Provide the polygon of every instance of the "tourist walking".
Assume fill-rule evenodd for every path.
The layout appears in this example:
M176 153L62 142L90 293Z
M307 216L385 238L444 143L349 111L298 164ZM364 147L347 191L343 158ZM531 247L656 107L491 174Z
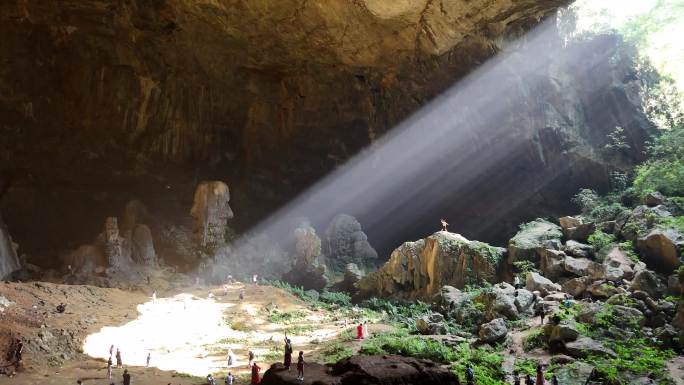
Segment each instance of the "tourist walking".
M251 368L251 384L259 384L260 380L260 375L259 373L261 368L258 366L256 362L253 362Z
M112 376L112 368L113 366L112 357L110 356L107 363L107 378L111 380Z
M368 321L365 321L363 324L363 338L365 339L369 338L368 325Z
M229 367L236 364L235 354L233 353L232 349L229 348L228 350L227 365Z
M541 365L537 365L536 372L536 385L544 385L544 377L542 367Z
M469 385L474 385L475 378L474 377L474 373L470 364L467 364L466 366L466 370L465 374L467 383Z
M304 379L304 359L303 355L304 353L305 352L301 351L299 353L297 365L298 375L298 380L303 381Z
M148 352L148 354L146 358L146 367L149 367L150 365L151 356L151 352Z
M130 374L129 374L127 369L125 369L123 375L123 385L131 385L131 378Z
M208 374L207 377L207 379L208 385L216 385L216 383L215 379L214 379L212 374Z
M121 353L118 347L116 351L116 356L117 368L121 368L123 367Z
M357 327L357 339L364 339L364 336L363 325L361 322Z
M254 364L255 357L254 353L250 350L248 353L248 367L251 368Z

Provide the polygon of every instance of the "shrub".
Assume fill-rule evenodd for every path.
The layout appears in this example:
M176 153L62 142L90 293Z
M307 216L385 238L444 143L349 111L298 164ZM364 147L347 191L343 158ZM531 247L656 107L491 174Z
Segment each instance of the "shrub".
M525 351L529 351L533 350L537 348L546 348L546 339L543 332L542 328L538 328L533 330L523 339L523 348Z
M345 307L351 306L351 297L347 293L339 292L332 292L324 291L320 296L320 301L328 304L332 304L340 306Z
M600 250L605 247L610 245L616 241L616 237L612 234L608 234L600 230L598 230L589 236L588 240L589 244L593 246L596 250Z
M600 198L596 191L589 189L582 189L572 198L572 202L579 206L583 214L588 214L600 203Z
M662 132L664 133L655 139L654 143L648 150L650 159L638 166L636 170L636 174L634 182L634 186L636 190L642 193L653 191L659 191L667 195L675 195L679 196L684 195L684 129L681 125Z
M276 309L268 314L267 318L269 322L273 323L290 324L303 321L307 317L307 313L301 310L297 310L288 312L283 312Z
M338 343L332 343L327 345L321 350L321 354L323 358L326 363L335 363L343 359L351 357L354 353L352 349L345 345L341 343L337 342Z

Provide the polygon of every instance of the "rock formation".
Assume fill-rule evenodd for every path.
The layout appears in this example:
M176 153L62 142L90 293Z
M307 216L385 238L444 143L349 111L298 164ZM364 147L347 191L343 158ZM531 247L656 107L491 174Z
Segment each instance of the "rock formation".
M560 249L560 240L563 234L560 227L550 222L540 219L536 220L522 225L517 234L509 241L508 248L508 256L509 262L524 261L539 263L542 256L542 252L546 249Z
M87 241L102 218L132 195L166 208L171 219L183 216L187 207L178 203L178 196L192 191L199 177L228 180L244 202L243 228L249 227L382 135L502 49L513 39L543 21L553 19L554 11L569 0L415 1L371 0L345 1L323 6L295 0L248 0L200 2L169 0L129 4L100 0L51 2L30 0L5 3L0 11L3 68L0 84L8 97L0 100L3 166L24 179L8 189L1 206L16 241L37 255ZM649 126L643 115L631 58L621 52L623 45L617 36L603 36L566 46L560 36L548 48L560 50L552 62L539 69L538 87L520 79L516 66L504 68L499 76L509 82L510 92L497 95L496 105L511 106L499 119L508 122L485 132L472 122L483 121L491 111L463 111L464 149L475 153L448 174L459 181L496 151L494 143L505 143L512 151L493 169L481 171L481 187L464 189L453 201L434 200L438 206L412 221L402 221L399 209L388 218L397 233L384 238L385 225L371 222L372 212L354 211L381 254L418 232L424 233L434 221L434 211L461 218L459 231L479 239L503 241L521 218L557 213L570 207L567 198L582 186L606 187L614 159L603 154L606 136L617 125L623 126L630 147L621 163L639 161ZM521 64L539 59L539 52L521 52ZM482 222L481 218L492 218L505 209L510 220ZM499 191L523 201L513 202L489 191ZM46 233L36 238L35 228L44 228ZM598 53L570 60L585 51ZM121 217L122 231L128 225Z
M326 269L319 259L321 255L321 241L315 230L308 221L304 221L294 230L295 246L295 262L290 271L282 275L284 280L298 287L302 287L306 290L321 290L327 285L328 281L325 275Z
M360 223L354 217L344 214L340 214L332 220L325 232L324 247L324 251L326 258L326 265L330 268L336 271L342 271L345 266L350 263L354 263L359 267L374 266L378 257L376 250L370 244L366 235L363 231Z
M451 371L431 361L399 356L361 356L357 355L328 366L312 363L306 363L305 376L307 383L333 385L370 385L374 384L403 385L419 384L424 385L439 385L455 383L456 377ZM266 385L278 385L299 384L302 382L296 379L296 371L285 369L281 363L275 363L264 374L261 384Z
M684 257L684 235L673 229L656 229L650 231L646 236L642 237L637 240L637 247L641 253L645 256L645 260L648 265L666 274L670 274L683 263Z
M228 203L230 199L229 189L227 185L220 181L206 181L199 184L196 189L191 210L191 215L193 219L195 243L198 247L215 246L225 243L225 235L227 228L227 221L233 217L233 213Z
M16 252L16 248L9 234L9 232L0 215L0 279L3 279L20 268L18 257Z
M360 281L358 285L362 296L374 295L380 297L392 296L423 297L438 293L443 285L450 285L459 288L469 285L477 285L483 282L496 283L500 266L505 254L505 249L493 247L487 244L475 241L470 241L458 234L440 231L422 240L404 243L392 253L388 262L378 270L369 274Z
M126 272L130 269L132 262L130 255L130 243L124 238L120 236L118 225L118 221L116 217L108 217L105 221L105 227L103 235L105 253L108 263L110 272Z
M137 263L146 265L150 267L154 267L157 266L157 256L155 250L151 231L147 225L141 224L137 224L133 227L131 239L132 259Z

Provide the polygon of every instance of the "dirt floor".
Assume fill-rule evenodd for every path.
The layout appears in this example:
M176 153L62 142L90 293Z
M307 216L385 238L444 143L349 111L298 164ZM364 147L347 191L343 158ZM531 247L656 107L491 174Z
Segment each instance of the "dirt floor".
M212 372L221 382L228 371L238 375L239 383L248 383L247 352L253 350L263 372L274 362L282 360L283 337L287 330L296 352L302 349L310 362L323 360L319 352L331 341L342 341L347 346L357 351L359 343L351 338L353 325L345 325L342 317L325 310L312 310L304 303L285 291L269 286L246 286L235 284L224 287L189 287L160 294L154 303L148 293L78 285L65 285L37 282L33 283L0 283L0 296L11 302L0 308L0 337L3 365L8 365L3 353L19 333L25 342L24 366L14 377L0 376L0 384L75 384L79 378L86 384L121 384L123 369L115 369L111 382L106 375L106 359L109 355L109 346L113 344L121 349L125 368L132 374L133 384L206 384L205 375ZM236 354L237 364L228 368L226 361L229 348ZM60 315L55 309L61 301L67 304L67 311ZM151 367L145 368L146 353L151 353ZM238 300L241 289L245 294L244 300Z

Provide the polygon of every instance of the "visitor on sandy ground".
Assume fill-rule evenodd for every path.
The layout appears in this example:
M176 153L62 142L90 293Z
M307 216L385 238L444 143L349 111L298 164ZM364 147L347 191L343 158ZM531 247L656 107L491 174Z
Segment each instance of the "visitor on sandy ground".
M253 352L253 351L250 350L248 353L248 367L251 369L254 364L255 356Z
M110 356L107 363L107 378L111 380L112 376L112 368L113 366L112 357L110 354Z
M239 293L239 301L243 301L244 299L245 293L244 289L241 289Z
M235 376L230 372L229 372L225 380L225 385L233 385L235 381Z
M260 380L260 369L261 369L257 364L256 362L253 362L251 368L251 384L259 384Z
M365 339L369 338L368 323L368 321L365 321L363 325L363 336Z
M157 295L156 291L155 290L152 294L152 301L154 305L156 303Z
M131 385L131 378L130 374L129 374L127 369L125 369L123 375L123 385Z
M357 339L364 339L363 325L361 322L357 327Z
M285 334L285 338L284 357L284 363L285 369L286 367L289 372L291 366L293 349L291 343L291 339L287 338L287 334Z
M304 359L303 355L304 353L305 352L301 351L299 353L297 365L298 375L298 380L303 381L304 379Z
M208 385L216 385L216 383L215 379L214 379L212 374L208 374L207 377L207 381Z
M113 355L114 349L114 345L112 344L109 349L109 353L110 359Z
M227 360L227 366L230 367L234 365L237 365L236 357L234 353L231 348L228 349Z
M116 358L117 368L121 368L123 367L121 353L118 347L116 350Z
M151 356L151 352L148 352L148 354L146 360L146 367L149 367L150 365Z
M61 303L57 305L56 308L57 313L64 313L66 308L66 304L62 303Z
M255 274L253 276L253 283L256 287L258 284L258 276L259 275Z

